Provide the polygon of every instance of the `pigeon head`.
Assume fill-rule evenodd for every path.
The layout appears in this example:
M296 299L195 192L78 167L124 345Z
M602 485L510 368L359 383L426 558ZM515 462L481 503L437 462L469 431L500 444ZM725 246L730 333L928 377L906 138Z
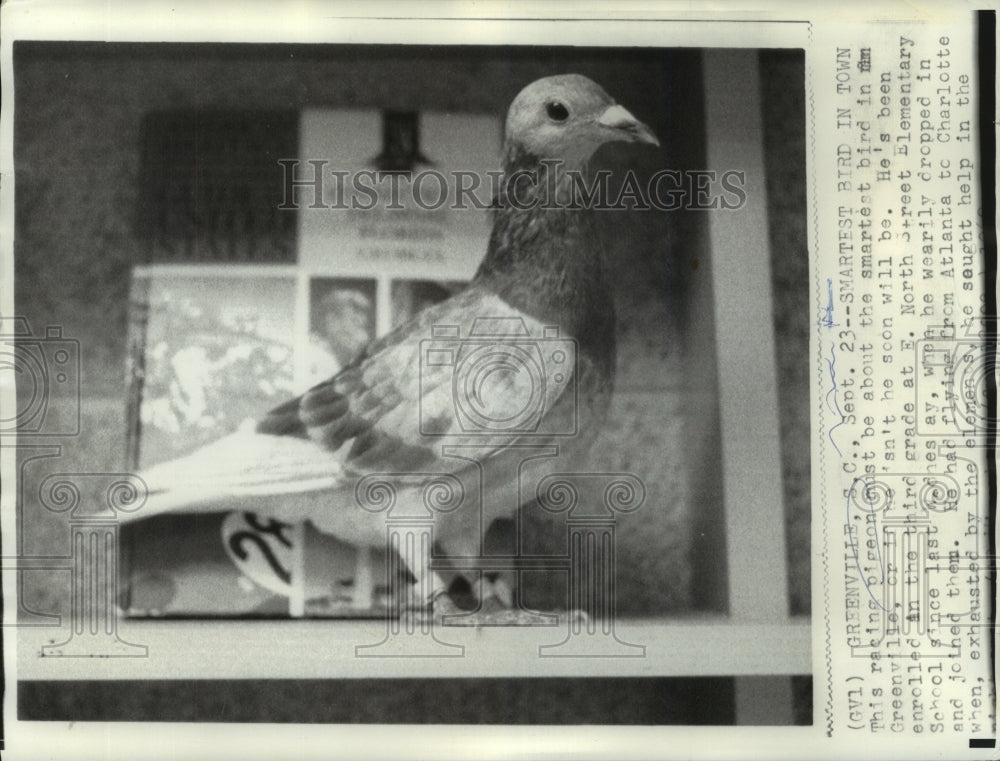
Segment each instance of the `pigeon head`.
M593 360L603 378L613 374L615 350L614 305L603 248L591 202L582 203L577 180L587 173L592 155L603 145L614 142L659 144L651 130L615 101L593 81L576 73L542 78L526 86L511 103L505 125L504 169L507 178L494 202L494 223L487 251L472 282L498 296L507 304L547 325L555 325L579 342L579 349Z
M645 143L657 146L659 142L651 130L615 101L598 85L587 77L577 74L567 74L542 78L528 85L516 97L509 108L505 128L506 153L509 163L521 163L526 155L537 161L552 160L564 162L565 168L580 169L601 145L611 142Z

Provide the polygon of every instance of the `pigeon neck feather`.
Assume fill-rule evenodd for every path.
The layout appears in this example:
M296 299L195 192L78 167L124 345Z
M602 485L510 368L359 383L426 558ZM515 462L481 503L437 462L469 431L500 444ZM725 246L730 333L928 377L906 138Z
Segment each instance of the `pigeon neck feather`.
M598 354L613 357L614 335L614 313L610 286L593 212L589 209L567 205L572 179L561 163L542 162L529 154L510 152L504 165L508 178L516 171L527 173L531 180L516 184L516 200L501 195L497 200L493 230L487 251L473 282L488 288L514 307L547 324L558 325L561 330Z

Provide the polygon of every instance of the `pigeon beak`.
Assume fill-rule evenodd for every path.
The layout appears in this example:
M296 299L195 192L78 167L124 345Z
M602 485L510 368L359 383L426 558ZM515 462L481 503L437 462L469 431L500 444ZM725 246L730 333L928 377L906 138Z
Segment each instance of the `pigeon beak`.
M598 117L597 123L603 127L616 130L625 135L617 138L629 142L636 142L650 144L654 146L661 145L650 128L638 120L625 108L617 104L609 107Z

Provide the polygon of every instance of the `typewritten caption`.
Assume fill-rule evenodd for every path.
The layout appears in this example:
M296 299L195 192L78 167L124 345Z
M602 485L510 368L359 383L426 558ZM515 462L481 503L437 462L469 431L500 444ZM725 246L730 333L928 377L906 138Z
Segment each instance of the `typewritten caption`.
M817 89L831 93L815 116L826 156L816 152L827 186L818 189L822 202L821 236L820 298L816 304L827 533L829 562L832 695L828 709L828 733L953 733L964 736L995 736L995 703L991 659L991 604L996 561L990 558L983 449L992 426L986 418L986 391L995 371L987 350L984 256L976 147L976 87L970 31L920 27L865 46L830 44Z

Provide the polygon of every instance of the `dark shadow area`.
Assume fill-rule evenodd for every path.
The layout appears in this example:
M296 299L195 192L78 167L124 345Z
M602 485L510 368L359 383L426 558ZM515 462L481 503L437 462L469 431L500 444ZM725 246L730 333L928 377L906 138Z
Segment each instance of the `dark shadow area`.
M92 682L20 682L18 719L54 721L173 721L202 722L488 724L731 725L734 721L733 679L725 678L628 679L624 678L548 679L419 679L323 680Z

